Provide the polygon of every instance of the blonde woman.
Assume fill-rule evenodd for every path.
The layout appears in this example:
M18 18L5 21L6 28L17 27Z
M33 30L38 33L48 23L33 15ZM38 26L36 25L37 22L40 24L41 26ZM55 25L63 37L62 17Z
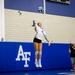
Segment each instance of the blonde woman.
M42 23L41 22L35 23L37 22L33 21L33 25L31 26L35 27L36 34L33 40L35 51L35 66L38 67L42 67L41 61L42 57L42 36L43 34L45 38L48 43L49 46L50 44L50 43L46 36L46 34L43 28L42 27Z

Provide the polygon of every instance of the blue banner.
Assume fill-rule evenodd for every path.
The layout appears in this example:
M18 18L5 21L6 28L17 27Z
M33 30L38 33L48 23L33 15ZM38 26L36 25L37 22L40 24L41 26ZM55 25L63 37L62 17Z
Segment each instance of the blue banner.
M35 52L33 43L29 43L13 42L0 42L0 72L9 71L17 71L21 70L19 71L24 70L37 70L48 69L52 69L67 68L71 68L70 55L68 51L69 47L69 44L60 44L54 43L49 46L45 43L43 43L43 48L42 55L43 53L42 58L42 68L37 68L34 63L35 59Z

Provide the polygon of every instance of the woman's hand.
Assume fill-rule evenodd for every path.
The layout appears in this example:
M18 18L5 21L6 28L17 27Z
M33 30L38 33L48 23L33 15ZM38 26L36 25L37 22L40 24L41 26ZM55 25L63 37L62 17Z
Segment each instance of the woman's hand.
M71 53L71 50L69 48L69 53Z
M32 25L33 28L35 25Z
M50 42L48 42L48 46L50 46Z

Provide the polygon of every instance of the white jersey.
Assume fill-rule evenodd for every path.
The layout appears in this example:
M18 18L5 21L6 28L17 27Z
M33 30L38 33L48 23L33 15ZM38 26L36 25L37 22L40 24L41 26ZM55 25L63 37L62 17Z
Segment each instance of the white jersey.
M43 35L46 36L46 34L43 28L40 27L36 24L38 23L35 23L36 33L35 38L42 40L42 37Z

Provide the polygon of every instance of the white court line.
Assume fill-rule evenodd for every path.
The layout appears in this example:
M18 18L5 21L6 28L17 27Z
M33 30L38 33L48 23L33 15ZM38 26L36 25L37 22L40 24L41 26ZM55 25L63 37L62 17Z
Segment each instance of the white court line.
M75 75L75 72L60 72L62 73L58 73L56 74L60 74L63 75L61 74L66 75Z

